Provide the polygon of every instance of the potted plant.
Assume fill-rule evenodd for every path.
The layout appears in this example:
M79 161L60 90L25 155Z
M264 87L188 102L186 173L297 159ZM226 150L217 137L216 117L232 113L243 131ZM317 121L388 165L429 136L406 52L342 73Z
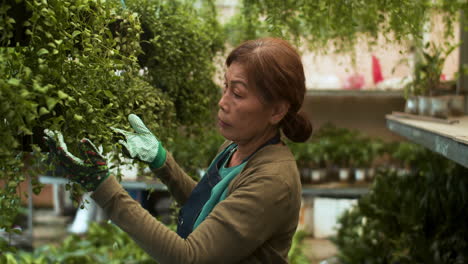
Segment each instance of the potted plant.
M351 161L353 153L353 147L352 142L351 133L342 130L339 136L333 138L335 147L332 155L334 163L338 170L338 177L340 181L351 181Z
M369 166L367 170L367 180L371 180L374 178L375 172L376 161L380 158L381 158L384 153L386 145L382 141L382 140L373 138L369 141L369 145L368 146L370 153L370 157Z
M319 183L325 181L326 175L324 166L323 151L322 145L320 141L315 141L317 142L311 142L307 147L307 151L309 159L310 177L312 183Z
M405 98L407 99L405 111L409 113L445 118L449 116L450 112L449 107L449 97L441 96L436 96L443 86L444 86L441 81L442 72L445 60L458 45L451 45L446 48L442 48L433 43L428 42L424 47L416 50L416 61L413 74L413 80L405 86L404 90ZM415 101L417 97L417 102Z
M367 170L370 166L371 161L372 159L372 155L370 147L370 139L366 138L361 138L353 142L354 148L352 159L353 161L354 172L355 180L358 182L363 182L366 177Z
M309 157L307 151L308 146L306 146L310 143L300 143L288 142L288 146L289 146L295 158L300 174L302 183L310 183L310 179L309 177L310 173L309 162Z

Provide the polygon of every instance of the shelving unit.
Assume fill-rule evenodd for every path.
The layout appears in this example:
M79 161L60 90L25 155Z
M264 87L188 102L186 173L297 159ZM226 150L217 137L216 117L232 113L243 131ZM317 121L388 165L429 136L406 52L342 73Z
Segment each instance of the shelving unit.
M369 192L368 184L342 184L330 183L332 184L318 185L303 185L302 192L303 196L327 197L328 198L347 198L351 199L355 198L359 198Z
M387 115L386 117L388 129L402 136L415 143L419 144L452 160L468 168L468 115L460 117L454 119L458 120L458 123L448 124L438 123L427 121L416 120L408 119L391 115Z
M400 90L349 90L339 89L335 90L329 89L331 90L319 89L308 89L306 95L309 96L355 96L360 97L364 96L383 97L402 97L404 93Z

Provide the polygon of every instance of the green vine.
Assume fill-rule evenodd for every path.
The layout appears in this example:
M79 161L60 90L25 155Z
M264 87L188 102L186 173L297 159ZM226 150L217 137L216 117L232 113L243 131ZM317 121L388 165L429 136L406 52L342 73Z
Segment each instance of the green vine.
M129 9L139 14L143 31L141 38L141 45L143 52L139 57L140 66L146 70L148 81L153 85L160 88L170 96L174 103L179 122L184 125L205 124L213 118L212 112L219 97L218 88L212 78L215 71L214 58L224 47L224 38L221 33L221 29L216 19L216 13L210 1L202 1L202 8L196 10L191 3L172 1L129 0L125 2Z
M220 29L211 17L215 17L212 9L186 9L187 5L170 1L126 1L129 8L124 8L120 1L88 0L20 0L13 3L3 0L0 10L0 102L1 130L0 161L0 227L11 233L14 218L20 208L20 195L16 187L30 175L36 195L42 190L37 175L42 174L48 169L52 174L55 168L44 168L46 147L41 140L43 128L48 128L62 131L71 151L76 153L76 143L83 137L90 138L96 145L102 145L104 153L109 153L117 166L120 162L118 155L120 151L110 127L129 128L127 117L131 112L141 116L150 129L164 142L171 145L180 128L191 126L200 128L183 133L201 133L203 126L211 117L217 90L212 79L214 71L212 59L222 46ZM67 184L67 188L72 189L74 198L80 197L83 191L78 185ZM154 12L156 7L161 9L157 16ZM206 18L197 18L202 12ZM152 33L151 39L143 35ZM186 161L178 160L184 165Z
M256 38L267 33L274 36L278 36L299 42L305 41L312 50L328 51L331 43L339 51L350 51L358 39L364 38L370 45L375 44L380 34L388 41L399 41L406 40L410 35L420 39L422 35L421 30L430 13L435 12L442 15L447 35L453 35L453 23L458 20L460 10L468 11L468 3L464 1L446 1L442 0L432 1L428 0L414 1L388 0L384 1L378 0L338 0L334 1L324 0L309 1L305 0L296 1L292 0L279 1L271 0L243 0L240 7L243 18L233 17L234 21L242 23L227 23L228 32L236 32L236 38L229 39L235 44L248 39Z

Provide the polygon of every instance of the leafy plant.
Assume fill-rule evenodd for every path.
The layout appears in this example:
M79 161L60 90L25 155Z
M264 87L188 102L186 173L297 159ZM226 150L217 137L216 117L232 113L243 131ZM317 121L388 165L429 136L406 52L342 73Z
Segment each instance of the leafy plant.
M298 41L305 40L313 50L327 51L332 41L337 49L343 51L350 51L359 38L365 38L371 45L377 43L377 39L381 33L389 41L401 41L406 39L410 36L423 37L420 30L428 18L428 14L437 13L443 17L446 36L453 35L453 23L458 20L458 14L460 10L468 11L468 3L464 1L401 1L397 0L385 1L373 0L351 1L345 0L329 1L325 0L309 1L298 1L288 0L284 1L266 0L262 1L248 0L243 0L239 10L243 18L242 23L237 23L237 30L233 27L236 23L228 23L230 32L236 32L240 41L255 38L261 35L266 29L270 35L280 36ZM239 17L234 17L235 22L239 21Z
M95 222L90 225L89 230L85 236L71 235L67 236L60 245L45 245L31 252L20 251L12 253L12 252L0 255L0 263L13 264L38 264L61 263L68 264L125 263L154 264L158 263L145 252L130 238L128 234L115 225L110 223L103 223L99 224ZM303 252L304 246L305 233L301 231L294 234L292 245L288 257L291 264L296 264L309 263ZM175 231L176 224L168 226Z
M463 263L467 261L468 244L465 239L468 232L468 225L456 219L465 219L467 215L468 200L465 194L468 187L468 181L465 176L468 170L450 161L439 155L426 150L417 154L417 159L421 161L413 166L412 173L402 177L396 172L388 170L380 170L369 193L358 201L358 205L343 215L339 221L340 227L334 241L339 249L339 256L343 263Z
M183 164L185 171L195 179L199 179L199 170L208 168L211 162L215 157L219 148L224 141L225 140L214 125L206 127L203 131L203 134L199 135L190 134L183 131L176 135L173 142L167 146L177 161L181 160L185 161Z
M128 8L139 15L143 31L140 42L143 52L138 57L138 61L142 69L145 69L145 77L153 86L158 87L168 94L174 103L178 121L182 124L186 125L208 124L213 118L212 112L220 95L219 90L212 78L215 70L214 57L224 50L224 37L216 18L216 12L211 1L201 1L201 9L196 9L190 1L179 1L127 0L126 4Z
M128 129L127 117L131 112L141 116L150 129L156 133L161 140L170 146L181 127L194 128L183 130L184 135L201 134L211 116L214 98L218 92L212 80L213 72L213 57L220 48L220 30L206 9L198 11L179 2L169 1L128 2L129 8L123 8L121 1L85 0L53 0L45 1L19 0L14 2L8 1L0 6L0 92L2 124L0 154L0 180L3 184L0 190L0 227L10 231L13 219L20 205L17 186L28 174L32 177L35 194L40 193L41 187L32 168L44 163L41 152L48 150L41 142L42 130L46 128L62 131L72 153L78 153L76 142L85 137L102 146L105 153L119 153L119 147L114 140L110 126ZM25 19L14 16L19 12L9 12L20 4L24 5L29 16ZM17 42L18 28L23 29L27 42ZM82 191L78 185L69 186L74 191L74 197L79 197ZM185 155L179 162L191 166L192 159ZM146 65L141 59L144 51L149 59ZM139 4L149 8L135 13ZM119 157L115 154L112 158L118 164ZM152 33L150 38L141 35ZM204 13L205 18L197 18ZM148 47L143 43L152 43Z
M71 235L65 238L59 246L47 245L43 246L30 253L22 251L15 253L10 253L0 256L0 263L36 264L59 263L71 264L80 263L86 264L103 263L138 263L153 264L158 263L146 253L123 231L115 225L108 223L97 224L92 222L86 236Z
M289 263L294 264L305 264L310 263L310 262L304 254L304 240L306 237L306 233L303 231L297 231L294 235L290 251L288 253L288 259Z
M419 95L430 96L442 85L440 80L444 64L446 59L458 45L453 45L443 48L433 43L428 42L424 48L416 48L416 62L414 67L413 80L404 86L404 94L407 99L411 95L415 96Z

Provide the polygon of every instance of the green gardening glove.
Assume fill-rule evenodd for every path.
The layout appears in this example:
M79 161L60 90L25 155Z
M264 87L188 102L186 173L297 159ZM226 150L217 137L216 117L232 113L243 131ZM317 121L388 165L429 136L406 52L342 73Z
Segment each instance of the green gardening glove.
M166 151L163 147L161 143L151 132L145 125L141 119L135 114L130 114L128 118L129 122L131 126L135 132L130 132L116 128L111 128L116 132L123 135L125 138L125 140L119 140L119 142L125 149L128 155L132 158L136 158L144 162L149 163L151 169L156 169L162 167L166 159Z
M90 140L85 138L81 140L79 144L80 158L76 157L68 151L66 143L64 142L63 135L59 132L46 129L44 131L45 137L43 138L49 147L50 151L49 154L53 161L57 161L65 169L67 178L82 185L87 191L94 191L109 175L109 171L105 157L101 154Z

